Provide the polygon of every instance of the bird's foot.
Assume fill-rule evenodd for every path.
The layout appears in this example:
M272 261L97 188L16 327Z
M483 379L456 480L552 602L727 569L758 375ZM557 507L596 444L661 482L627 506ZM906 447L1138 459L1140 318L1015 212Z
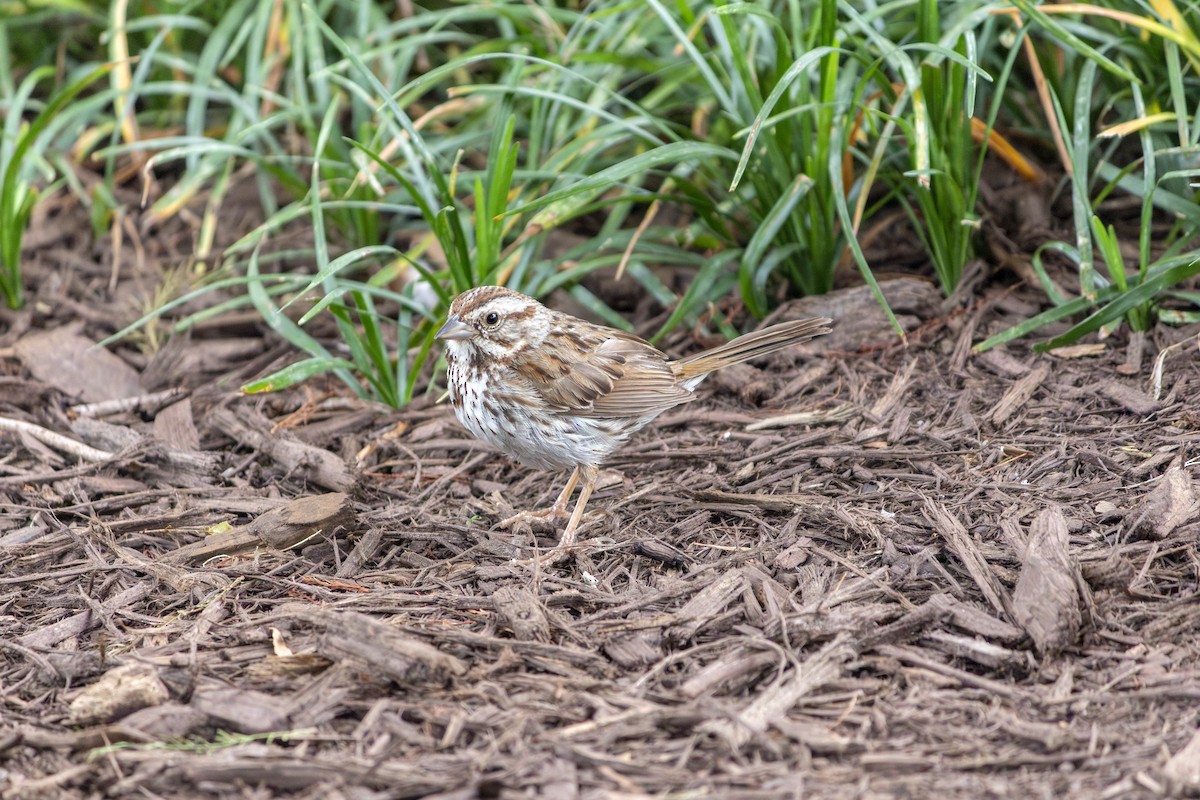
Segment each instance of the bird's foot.
M574 557L574 549L556 547L525 559L515 560L511 562L513 566L522 566L535 571L551 567Z
M517 529L528 527L532 533L552 533L561 530L570 518L565 509L551 507L552 508L535 511L522 511L501 521L498 526L503 530Z

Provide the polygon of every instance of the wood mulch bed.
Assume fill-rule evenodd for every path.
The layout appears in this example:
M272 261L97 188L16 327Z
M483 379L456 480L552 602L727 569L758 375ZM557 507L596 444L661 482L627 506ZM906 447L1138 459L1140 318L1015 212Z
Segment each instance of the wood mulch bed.
M294 356L248 315L227 316L147 356L130 344L107 353L90 345L135 315L102 269L47 249L41 252L30 309L0 317L0 417L27 425L0 432L0 797L399 798L1154 797L1200 789L1200 494L1200 365L1193 328L1151 331L1140 368L1128 368L1123 337L1062 359L1015 346L976 356L969 346L1036 308L1037 296L997 289L966 311L948 312L909 283L908 346L885 337L852 292L786 306L782 314L830 313L841 333L713 381L708 399L664 416L611 460L571 558L541 567L528 558L553 543L555 532L498 526L516 510L548 506L566 476L522 469L469 437L431 396L397 412L353 400L339 384L319 382L265 398L240 396L238 384ZM677 336L676 353L697 346Z

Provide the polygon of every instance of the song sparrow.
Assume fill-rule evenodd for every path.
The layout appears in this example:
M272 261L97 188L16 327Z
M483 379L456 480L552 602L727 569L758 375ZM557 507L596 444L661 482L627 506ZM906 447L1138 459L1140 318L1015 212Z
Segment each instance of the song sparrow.
M587 501L595 486L601 462L635 433L664 411L695 399L693 390L712 370L760 356L829 332L830 318L813 318L784 323L753 332L699 354L675 361L639 337L551 310L529 296L498 286L483 286L462 293L452 301L447 321L435 335L446 342L450 396L458 419L469 431L526 465L544 469L572 467L574 471L550 512L561 515L578 481L583 478L581 493L559 543L559 548L572 544Z

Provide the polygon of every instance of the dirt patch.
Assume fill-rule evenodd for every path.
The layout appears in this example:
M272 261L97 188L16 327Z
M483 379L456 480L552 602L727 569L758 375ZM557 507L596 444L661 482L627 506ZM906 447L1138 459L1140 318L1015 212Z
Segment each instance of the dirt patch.
M611 461L571 559L545 568L527 559L554 542L555 533L499 529L501 518L552 502L566 476L524 470L466 436L447 407L423 398L400 413L362 404L331 383L262 398L238 397L234 387L287 352L244 318L210 328L150 359L119 349L149 393L136 402L68 396L47 359L89 359L78 337L97 339L117 325L93 306L101 270L38 291L42 305L0 322L0 416L27 424L0 435L0 796L111 797L898 797L1149 797L1197 789L1200 771L1200 629L1197 480L1200 476L1200 363L1193 344L1165 361L1161 374L1122 374L1123 344L1111 341L1085 359L1036 356L1019 346L976 357L968 346L1037 298L999 291L963 315L912 317L909 348L890 342L860 353L840 339L772 359L644 431ZM94 310L62 349L30 339L78 320L77 307ZM1146 352L1154 354L1192 332L1157 329ZM38 428L88 446L76 451Z

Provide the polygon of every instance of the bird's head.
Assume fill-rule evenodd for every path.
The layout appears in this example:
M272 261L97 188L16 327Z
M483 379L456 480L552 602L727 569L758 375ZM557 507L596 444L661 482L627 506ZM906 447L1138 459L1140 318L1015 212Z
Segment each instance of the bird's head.
M481 286L462 293L452 301L446 323L437 332L436 337L446 342L448 351L453 355L468 355L473 352L490 359L511 357L541 344L551 329L552 312L532 297L499 286Z

